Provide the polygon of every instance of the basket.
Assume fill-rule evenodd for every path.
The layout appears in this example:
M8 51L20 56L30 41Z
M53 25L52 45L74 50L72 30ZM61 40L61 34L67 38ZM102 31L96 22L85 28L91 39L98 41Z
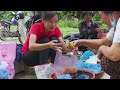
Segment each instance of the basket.
M67 73L70 74L72 77L72 79L75 79L80 75L84 74L89 76L89 79L95 79L95 74L89 71L85 70L77 70L77 72L71 73ZM57 79L57 75L54 73L50 75L49 78L52 79Z

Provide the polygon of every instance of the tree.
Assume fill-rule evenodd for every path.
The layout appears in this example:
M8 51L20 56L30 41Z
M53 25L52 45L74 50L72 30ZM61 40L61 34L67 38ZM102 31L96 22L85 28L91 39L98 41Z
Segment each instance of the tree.
M0 11L0 19L2 20L11 21L12 16L13 18L13 13L12 15L11 11Z
M60 19L64 19L68 17L72 17L70 16L76 17L77 15L77 11L58 11L58 14Z
M17 11L0 11L0 20L12 21L11 20L13 16L14 18L14 14L11 12L17 13ZM28 11L24 11L24 15L27 16L28 15Z

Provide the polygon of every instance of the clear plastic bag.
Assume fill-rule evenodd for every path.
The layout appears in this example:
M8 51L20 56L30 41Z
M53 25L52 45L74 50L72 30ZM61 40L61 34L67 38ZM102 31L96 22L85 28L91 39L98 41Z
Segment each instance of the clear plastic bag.
M34 66L36 75L38 79L49 79L49 77L53 72L53 64L51 63L47 63L49 64L45 64Z
M78 60L77 61L77 56L76 55L72 55L62 54L61 52L57 52L56 55L54 62L53 69L54 67L54 73L59 73L65 69L68 68L75 66L76 67Z

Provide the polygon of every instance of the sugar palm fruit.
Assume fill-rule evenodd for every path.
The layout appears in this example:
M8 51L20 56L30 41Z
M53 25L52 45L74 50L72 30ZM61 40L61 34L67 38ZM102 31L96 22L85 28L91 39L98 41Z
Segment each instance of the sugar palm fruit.
M66 47L72 50L76 48L75 47L73 43L74 42L66 42Z

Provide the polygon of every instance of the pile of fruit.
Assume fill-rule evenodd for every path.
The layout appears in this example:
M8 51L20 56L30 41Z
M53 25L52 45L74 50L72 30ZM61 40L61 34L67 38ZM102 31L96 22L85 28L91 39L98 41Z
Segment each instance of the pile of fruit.
M75 48L74 43L72 42L66 42L66 47L72 50L76 49Z

